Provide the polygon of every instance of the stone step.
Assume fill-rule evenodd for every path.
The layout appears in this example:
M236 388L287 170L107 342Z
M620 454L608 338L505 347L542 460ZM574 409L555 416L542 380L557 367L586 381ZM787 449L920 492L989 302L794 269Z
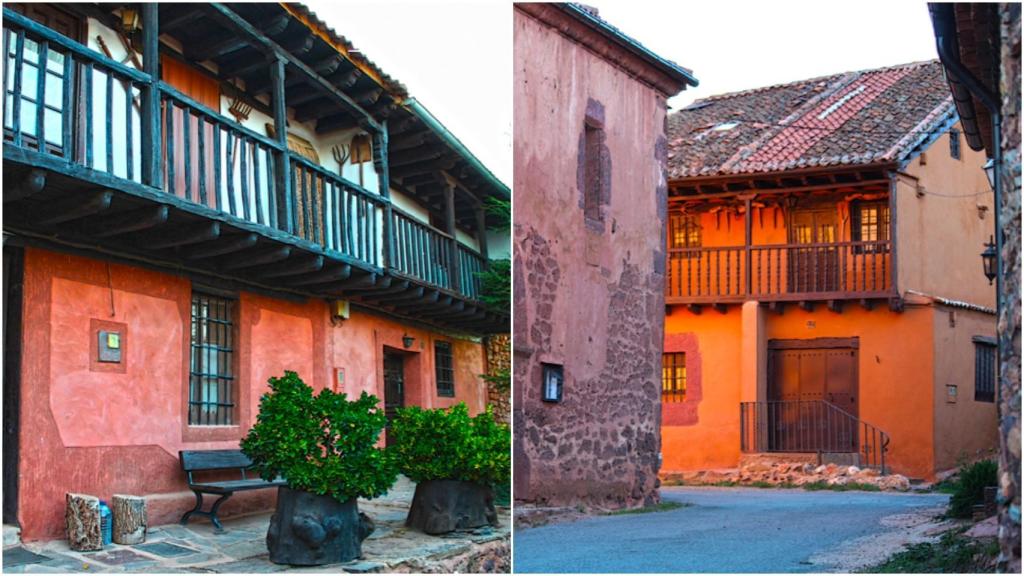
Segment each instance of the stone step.
M20 527L17 526L4 524L3 527L3 547L4 549L20 545L21 544L20 537Z

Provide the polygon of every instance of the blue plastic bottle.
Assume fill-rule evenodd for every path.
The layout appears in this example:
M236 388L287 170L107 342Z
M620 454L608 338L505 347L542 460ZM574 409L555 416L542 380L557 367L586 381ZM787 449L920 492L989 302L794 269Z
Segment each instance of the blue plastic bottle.
M100 513L101 533L102 544L105 546L112 544L112 512L105 501L100 501L99 509Z

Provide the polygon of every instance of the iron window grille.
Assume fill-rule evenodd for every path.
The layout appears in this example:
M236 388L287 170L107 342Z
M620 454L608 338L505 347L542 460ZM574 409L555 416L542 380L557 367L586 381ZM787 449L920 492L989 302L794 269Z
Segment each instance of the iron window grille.
M686 394L686 370L685 353L678 352L676 353L667 353L663 354L662 378L662 398L663 402L681 402L685 400Z
M995 402L996 346L994 339L977 336L972 339L975 345L975 401L988 402Z
M235 340L234 325L235 301L228 298L193 292L191 306L191 364L189 390L189 424L197 426L222 425L234 425L235 393L234 345Z
M949 133L950 155L953 159L961 159L960 131L952 128Z
M436 341L435 344L435 360L437 391L438 396L451 397L455 397L454 368L451 342Z

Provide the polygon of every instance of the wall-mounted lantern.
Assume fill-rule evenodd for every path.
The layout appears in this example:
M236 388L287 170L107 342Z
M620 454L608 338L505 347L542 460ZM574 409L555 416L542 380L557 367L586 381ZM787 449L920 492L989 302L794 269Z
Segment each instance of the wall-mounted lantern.
M983 167L984 170L991 188L995 191L995 165L994 160L990 158Z
M402 340L404 348L408 349L414 344L415 338L407 334L403 334Z
M991 286L998 272L997 269L997 253L993 237L990 235L990 241L984 245L985 249L981 254L983 261L983 267L985 275L988 279Z
M126 36L130 37L141 29L141 25L139 12L135 8L123 7L121 10L121 30Z
M563 385L564 377L563 366L561 365L542 363L542 400L545 402L562 402L562 397Z

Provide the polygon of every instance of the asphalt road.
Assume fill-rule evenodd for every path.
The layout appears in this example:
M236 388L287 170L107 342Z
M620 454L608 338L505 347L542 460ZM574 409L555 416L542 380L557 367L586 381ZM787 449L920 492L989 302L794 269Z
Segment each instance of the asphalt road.
M829 568L807 562L812 555L830 550L848 540L885 531L879 521L884 517L920 508L943 506L949 497L942 494L904 494L869 492L845 492L766 489L665 487L661 491L663 500L692 504L686 507L664 512L592 517L577 521L514 531L513 547L514 572L820 572Z

